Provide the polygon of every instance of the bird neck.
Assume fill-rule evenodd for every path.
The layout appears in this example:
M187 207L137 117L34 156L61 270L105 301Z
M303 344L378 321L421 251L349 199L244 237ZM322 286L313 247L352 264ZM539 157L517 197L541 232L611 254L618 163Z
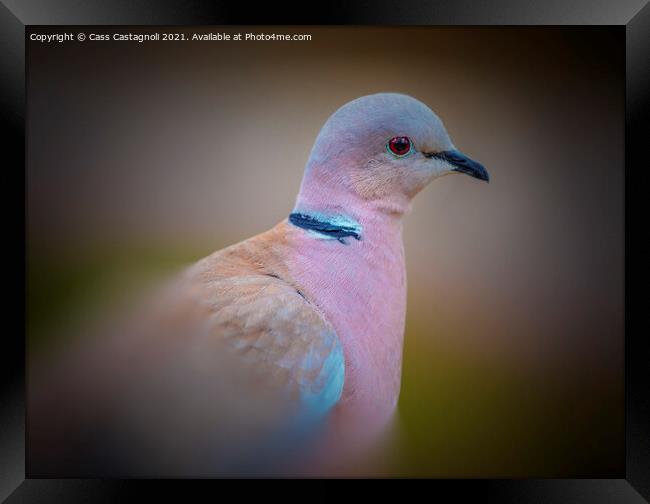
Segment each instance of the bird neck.
M364 197L358 192L353 183L344 176L335 175L326 167L308 163L292 214L301 214L318 221L326 221L334 226L363 227L370 221L374 223L381 223L393 228L401 225L402 216L410 211L410 198L402 194L386 194L379 197Z
M288 220L293 252L284 257L292 278L300 279L300 290L319 308L334 327L343 347L346 360L346 375L343 393L337 412L341 425L346 427L363 426L364 435L378 432L391 421L399 393L406 301L406 285L402 228L402 217L409 210L410 199L400 194L388 194L381 197L365 197L355 188L353 177L309 162L295 206ZM353 429L352 437L357 437L363 434Z
M292 278L299 279L299 290L319 308L334 327L343 347L346 360L346 375L343 393L337 415L344 430L362 425L366 435L379 432L389 423L397 403L401 373L402 347L406 305L406 285L401 216L366 205L318 205L299 199L299 203L287 222L292 251L283 258ZM353 429L352 438L362 434Z

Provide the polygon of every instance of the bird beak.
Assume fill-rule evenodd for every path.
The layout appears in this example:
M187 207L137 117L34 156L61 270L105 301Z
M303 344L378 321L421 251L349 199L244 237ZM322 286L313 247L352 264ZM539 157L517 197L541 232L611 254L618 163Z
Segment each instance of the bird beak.
M466 156L462 153L456 150L448 150L427 155L427 157L440 158L452 166L452 171L463 173L484 181L489 182L489 175L484 166Z

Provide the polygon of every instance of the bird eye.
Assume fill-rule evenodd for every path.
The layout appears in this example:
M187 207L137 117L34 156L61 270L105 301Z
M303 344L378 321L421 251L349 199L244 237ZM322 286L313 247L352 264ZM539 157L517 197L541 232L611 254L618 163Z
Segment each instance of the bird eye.
M409 138L404 136L400 136L398 137L394 137L389 140L386 147L389 152L398 157L403 157L409 154L411 151L412 144Z

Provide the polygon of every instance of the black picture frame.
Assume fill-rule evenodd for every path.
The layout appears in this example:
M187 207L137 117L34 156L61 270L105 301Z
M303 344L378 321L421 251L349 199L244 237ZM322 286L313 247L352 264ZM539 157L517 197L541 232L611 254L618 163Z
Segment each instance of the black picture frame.
M202 491L213 489L214 481L58 480L25 478L25 319L24 315L25 283L25 108L25 35L28 25L259 25L264 24L395 25L617 25L626 31L626 172L625 195L626 207L625 248L626 252L625 293L629 288L627 209L630 173L635 173L635 187L640 187L639 178L649 166L644 158L650 126L650 7L645 0L620 0L616 2L597 0L494 0L490 2L456 1L347 2L337 1L327 5L284 8L275 3L252 8L242 3L211 2L194 0L120 0L111 2L62 0L51 2L44 0L3 0L0 4L0 111L4 132L3 138L4 178L2 204L6 223L17 216L15 234L5 227L5 293L23 307L22 322L19 309L6 309L7 318L0 353L0 497L10 502L99 502L121 500L141 494L150 498L156 493L185 495L199 484ZM647 385L650 366L650 346L642 325L630 325L628 311L630 297L626 295L625 367L626 472L604 479L480 480L431 480L431 495L450 494L455 501L470 497L499 502L604 502L629 503L650 501L650 389ZM15 287L22 297L9 289Z

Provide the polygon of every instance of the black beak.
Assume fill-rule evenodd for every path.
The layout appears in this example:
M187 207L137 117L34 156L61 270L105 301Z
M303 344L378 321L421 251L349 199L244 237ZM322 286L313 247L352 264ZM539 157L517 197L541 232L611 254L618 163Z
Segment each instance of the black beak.
M435 153L427 154L427 156L444 160L444 161L453 166L453 171L464 173L480 180L483 180L489 183L489 175L483 165L469 158L462 153L456 150L449 150Z

